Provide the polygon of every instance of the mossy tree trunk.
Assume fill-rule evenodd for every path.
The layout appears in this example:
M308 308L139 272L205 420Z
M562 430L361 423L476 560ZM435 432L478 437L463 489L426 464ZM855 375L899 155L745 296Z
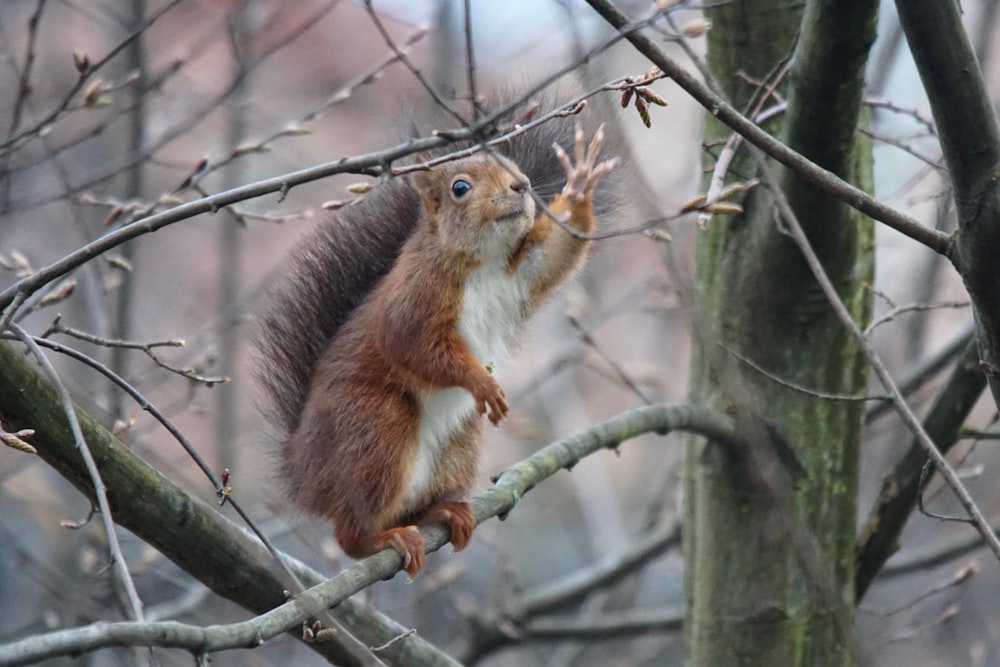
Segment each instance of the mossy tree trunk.
M793 241L784 233L767 189L758 187L745 198L743 216L716 218L698 241L695 346L690 394L693 401L731 411L753 443L753 457L737 457L720 444L694 438L688 446L685 534L688 663L692 665L843 665L853 663L853 577L857 471L863 404L818 395L862 395L866 387L866 364L826 300ZM869 0L790 2L786 0L745 0L717 5L706 12L715 26L709 33L709 66L724 94L739 108L752 111L761 93L757 82L781 80L777 89L787 100L787 110L768 127L792 148L862 188L871 189L871 147L856 130L866 116L861 107L864 65L875 31L877 2ZM870 297L864 285L873 274L873 225L859 213L775 166L778 181L854 319L864 324L870 316ZM730 172L730 180L755 174L754 162L744 148ZM709 118L705 141L725 139L730 131Z

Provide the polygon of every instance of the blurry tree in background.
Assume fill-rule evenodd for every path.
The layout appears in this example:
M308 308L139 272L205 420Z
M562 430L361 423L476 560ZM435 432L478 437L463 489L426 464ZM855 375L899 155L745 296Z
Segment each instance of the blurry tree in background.
M729 665L988 665L1000 662L996 593L1000 580L994 427L1000 384L1000 199L996 190L1000 137L991 99L997 89L997 0L840 1L740 0L704 8L681 2L378 2L242 0L5 0L0 9L0 333L0 469L0 664L217 664ZM554 87L570 109L585 95L584 121L604 121L625 164L622 210L608 220L583 277L539 314L505 383L513 417L487 439L478 528L469 550L429 558L426 573L406 585L393 552L352 564L339 553L326 524L290 513L271 480L267 429L256 407L246 335L262 296L283 269L286 250L324 215L419 149L443 146L441 104L471 121L469 93ZM443 529L429 530L430 545L444 542ZM422 138L403 140L412 120Z

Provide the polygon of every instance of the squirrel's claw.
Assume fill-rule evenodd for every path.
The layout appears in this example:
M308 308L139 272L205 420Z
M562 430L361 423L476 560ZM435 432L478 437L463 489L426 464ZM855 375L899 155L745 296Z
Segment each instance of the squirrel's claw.
M573 172L573 166L564 149L558 143L554 143L552 146L557 158L567 175Z
M446 523L450 526L450 539L455 551L460 551L468 545L474 530L477 524L475 516L469 503L464 501L445 501L434 505L427 510L425 514L417 518L417 522L420 526L439 522Z
M595 181L599 178L607 174L617 167L620 163L620 158L616 157L603 161L594 167L591 178Z
M577 163L585 163L588 165L593 166L602 147L604 142L604 124L602 123L598 128L593 137L589 145L585 157L582 149L583 139L582 130L577 126L577 139L579 143L577 158Z
M361 543L356 545L359 549L354 553L346 549L350 555L357 557L378 552L388 548L394 549L400 556L402 560L402 568L412 579L423 569L425 561L425 541L416 525L408 525L395 527L366 538Z

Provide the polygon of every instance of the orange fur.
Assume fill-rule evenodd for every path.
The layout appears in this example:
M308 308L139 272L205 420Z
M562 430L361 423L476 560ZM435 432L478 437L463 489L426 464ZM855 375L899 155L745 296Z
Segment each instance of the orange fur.
M509 161L485 154L414 175L413 184L423 204L423 216L391 269L341 327L316 365L303 411L285 449L283 467L295 503L333 522L336 538L349 556L359 558L389 547L400 553L405 570L413 577L424 567L423 539L415 526L441 522L448 524L456 551L468 545L476 521L465 499L476 477L483 413L496 425L509 411L502 387L485 366L495 361L475 355L501 355L525 319L547 293L579 266L588 242L569 235L544 214L535 217L526 177ZM587 234L595 228L591 199L594 184L612 165L595 163L601 140L597 136L586 153L578 133L575 165L562 161L569 182L549 206L555 215L566 215L572 227ZM457 180L465 181L472 189L454 188Z

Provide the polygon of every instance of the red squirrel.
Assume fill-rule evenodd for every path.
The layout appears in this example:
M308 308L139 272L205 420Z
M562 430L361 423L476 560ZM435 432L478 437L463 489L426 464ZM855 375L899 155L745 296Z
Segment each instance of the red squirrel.
M417 527L438 522L448 523L456 552L468 544L476 522L466 497L476 477L483 416L496 426L509 413L505 393L490 369L506 364L518 332L545 296L580 265L589 243L566 232L544 212L536 215L530 182L566 182L547 208L568 226L587 235L595 230L594 193L599 180L613 169L617 160L597 161L605 137L601 127L586 146L582 130L576 128L572 160L556 143L540 149L536 135L502 149L509 157L483 152L390 181L372 192L377 196L347 210L310 237L296 254L292 277L278 290L263 318L261 339L262 379L274 403L276 419L286 432L280 453L281 474L294 504L332 521L336 539L348 556L360 558L391 547L400 554L404 570L413 578L425 565L424 541ZM565 139L565 128L540 133L545 138Z

